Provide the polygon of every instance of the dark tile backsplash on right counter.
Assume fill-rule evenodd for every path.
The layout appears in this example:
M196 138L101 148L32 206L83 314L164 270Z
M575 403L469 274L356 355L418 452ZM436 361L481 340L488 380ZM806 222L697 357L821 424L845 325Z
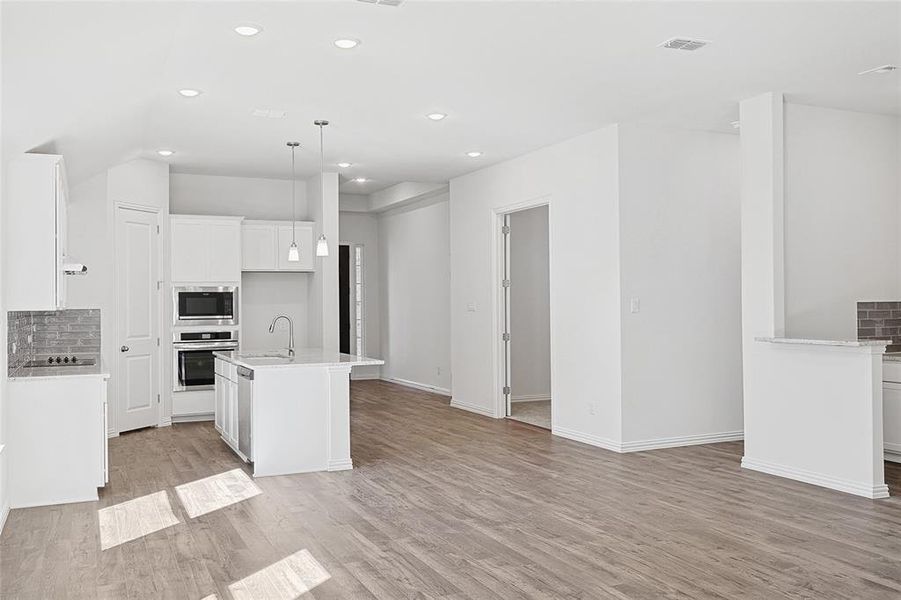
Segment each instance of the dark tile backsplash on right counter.
M871 301L857 303L857 325L858 339L862 340L871 339L881 339L892 340L892 345L886 350L891 351L901 351L901 301Z

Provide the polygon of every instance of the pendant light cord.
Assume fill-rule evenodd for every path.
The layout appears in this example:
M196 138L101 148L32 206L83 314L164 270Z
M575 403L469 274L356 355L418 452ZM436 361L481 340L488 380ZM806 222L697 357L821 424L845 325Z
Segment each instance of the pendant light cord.
M324 202L324 194L325 190L324 179L324 154L323 131L324 123L320 122L319 126L320 130L320 177L321 195L320 202Z
M295 152L296 146L292 146L292 244L296 245L296 182L295 159Z

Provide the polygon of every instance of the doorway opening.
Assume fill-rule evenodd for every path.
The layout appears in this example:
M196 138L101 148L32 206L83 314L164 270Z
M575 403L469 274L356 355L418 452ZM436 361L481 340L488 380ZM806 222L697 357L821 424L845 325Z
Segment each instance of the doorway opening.
M359 244L347 244L341 243L339 247L339 340L340 352L355 355L362 355L364 347L363 336L363 303L364 299L363 286L363 246Z
M504 330L502 334L505 382L503 388L507 418L550 430L552 421L550 322L549 210L546 204L502 215L501 232L503 243L503 269L501 285L503 292L503 316Z

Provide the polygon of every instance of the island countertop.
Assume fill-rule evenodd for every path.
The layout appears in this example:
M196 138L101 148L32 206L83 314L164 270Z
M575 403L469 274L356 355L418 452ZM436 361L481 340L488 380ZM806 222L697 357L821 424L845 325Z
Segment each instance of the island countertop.
M384 364L384 360L362 356L358 356L317 348L297 348L293 357L285 351L221 353L214 351L214 356L225 361L251 370L267 368L295 368L377 366Z

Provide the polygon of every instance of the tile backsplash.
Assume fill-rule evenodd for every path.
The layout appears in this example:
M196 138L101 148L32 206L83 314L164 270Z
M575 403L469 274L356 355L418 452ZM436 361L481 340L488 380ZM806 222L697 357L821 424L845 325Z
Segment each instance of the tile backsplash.
M8 313L8 375L12 376L27 363L34 360L44 361L51 357L62 356L99 359L101 350L101 314L99 309L75 309L58 311L12 311Z
M891 340L892 344L888 347L887 351L901 351L901 301L870 301L870 302L857 302L857 309L858 339L882 339Z

